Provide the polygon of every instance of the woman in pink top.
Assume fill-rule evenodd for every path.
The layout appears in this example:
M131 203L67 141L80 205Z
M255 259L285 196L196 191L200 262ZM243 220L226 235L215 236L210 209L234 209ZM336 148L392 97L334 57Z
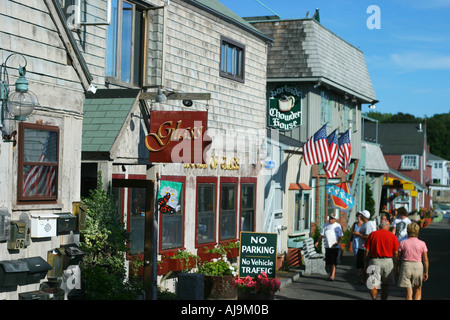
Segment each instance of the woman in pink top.
M429 265L427 251L427 247L424 241L422 241L417 238L419 233L420 226L413 222L407 226L408 239L401 241L399 247L399 259L401 263L398 286L406 288L406 300L413 300L413 288L415 289L414 300L420 300L422 295L422 283L428 279L428 271Z

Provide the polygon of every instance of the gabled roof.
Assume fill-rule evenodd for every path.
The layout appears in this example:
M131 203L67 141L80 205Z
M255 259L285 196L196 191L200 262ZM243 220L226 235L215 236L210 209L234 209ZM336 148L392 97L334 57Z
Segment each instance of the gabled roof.
M427 160L433 161L444 162L446 161L449 162L449 160L447 160L438 156L428 152L427 155Z
M421 127L418 123L378 123L378 142L381 146L384 155L399 155L408 154L423 155L425 144L425 128ZM367 132L366 136L370 136L370 132L375 130L375 123L366 122L364 129L365 133Z
M253 26L241 17L217 0L183 0L186 2L211 13L223 19L240 27L257 36L263 40L267 42L271 42L273 40Z
M366 149L366 172L379 173L388 173L389 169L379 145L375 144L369 143L364 142L363 145Z
M127 118L138 97L140 90L136 89L98 89L95 95L87 92L84 104L84 113L82 135L82 152L110 154L109 153Z
M296 19L294 20L281 20L249 21L256 27L264 33L273 38L274 42L269 51L267 74L268 80L274 79L278 81L285 79L292 81L321 81L322 85L327 85L348 93L360 99L365 103L371 103L377 100L366 64L363 52L336 35L314 19Z

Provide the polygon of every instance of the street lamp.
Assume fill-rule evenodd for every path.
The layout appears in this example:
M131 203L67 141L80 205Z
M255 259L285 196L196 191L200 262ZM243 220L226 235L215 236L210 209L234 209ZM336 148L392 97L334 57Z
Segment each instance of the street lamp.
M25 78L27 61L23 55L13 53L7 57L4 63L0 67L0 97L1 101L0 112L0 128L3 128L4 120L11 120L24 121L33 111L35 107L39 104L36 95L28 89L28 80ZM11 93L8 87L13 86L9 81L7 70L7 60L14 55L19 55L26 61L24 66L19 65L19 77L14 85L15 86L15 90Z

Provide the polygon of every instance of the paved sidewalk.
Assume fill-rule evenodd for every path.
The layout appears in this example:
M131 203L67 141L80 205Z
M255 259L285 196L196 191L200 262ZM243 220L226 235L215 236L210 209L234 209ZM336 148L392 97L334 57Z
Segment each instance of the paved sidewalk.
M341 260L341 264L337 266L336 277L334 281L327 280L327 276L321 275L311 275L305 276L302 270L292 270L289 272L280 272L277 276L281 283L281 290L275 295L275 300L371 300L369 293L369 289L365 285L359 283L359 279L356 278L355 259L351 252L345 252ZM396 286L398 285L392 285L389 292L388 300L404 300L404 290ZM377 298L380 299L380 289Z

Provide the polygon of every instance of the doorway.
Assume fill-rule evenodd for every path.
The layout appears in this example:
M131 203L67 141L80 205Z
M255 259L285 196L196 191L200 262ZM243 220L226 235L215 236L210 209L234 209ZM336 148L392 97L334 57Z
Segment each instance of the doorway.
M154 291L152 287L153 279L156 279L156 258L157 242L156 238L157 232L155 220L157 219L154 208L154 182L149 180L141 179L112 179L112 192L116 199L119 210L126 223L127 228L130 233L129 251L127 255L127 259L136 258L144 262L142 268L138 271L138 275L142 280L147 299L154 297Z

